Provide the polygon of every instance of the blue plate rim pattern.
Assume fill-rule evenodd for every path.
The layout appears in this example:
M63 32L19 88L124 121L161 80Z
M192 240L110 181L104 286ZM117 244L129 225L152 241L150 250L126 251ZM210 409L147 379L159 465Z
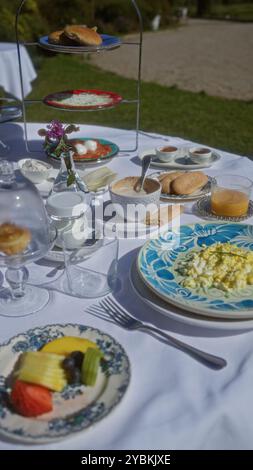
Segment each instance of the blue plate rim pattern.
M181 243L177 249L172 249L170 255L168 255L168 248L172 241L170 230L161 234L159 238L147 241L141 249L138 255L137 262L138 271L144 283L157 295L168 303L187 311L206 316L242 320L253 318L253 287L250 298L238 297L238 300L234 295L234 300L224 300L222 294L217 298L210 296L199 295L195 292L180 286L177 282L175 274L173 271L173 265L179 254L195 247L195 242L199 248L204 243L210 245L218 241L222 241L236 240L236 244L249 248L253 251L253 226L248 224L230 223L232 222L217 223L209 222L203 223L198 222L194 224L183 225L179 228L181 234L185 230L184 238L183 238L186 248ZM169 257L170 269L165 262L167 254ZM156 272L152 271L151 262L156 266ZM219 240L214 236L219 232L219 228L221 232ZM234 236L231 238L231 231ZM156 274L160 270L159 275Z
M80 164L91 163L95 164L98 162L106 161L112 158L118 154L120 150L118 145L112 142L102 138L86 137L79 137L75 139L72 140L84 140L82 141L91 140L98 140L101 144L106 145L110 145L112 148L112 150L108 155L100 157L96 159L92 159L88 158L86 159L74 160L75 164ZM48 153L49 158L51 158L55 161L60 161L59 157L56 157Z
M93 327L79 324L68 323L64 324L54 324L35 327L24 332L19 333L0 345L0 362L1 366L0 375L0 435L10 438L14 441L37 444L56 441L85 430L97 423L109 414L120 403L128 388L131 377L131 369L129 357L121 344L109 334ZM79 410L60 417L54 417L49 420L40 420L29 418L25 418L11 411L7 396L6 379L9 375L8 367L6 367L6 357L10 360L12 367L14 359L22 352L29 350L37 350L50 339L54 339L67 335L69 331L78 333L80 337L87 337L95 341L104 352L107 357L108 367L107 385L97 399ZM70 392L62 391L64 401L74 397L64 396ZM35 432L38 421L43 433ZM4 365L4 373L2 368Z

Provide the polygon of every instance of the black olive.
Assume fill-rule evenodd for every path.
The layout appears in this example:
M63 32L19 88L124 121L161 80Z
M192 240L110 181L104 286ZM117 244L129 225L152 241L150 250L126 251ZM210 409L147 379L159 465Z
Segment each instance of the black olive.
M68 371L68 378L69 383L73 385L76 384L81 384L81 373L80 369L76 368L72 368L74 369Z
M62 363L63 368L67 371L70 371L74 369L75 367L75 362L73 357L69 356L65 358Z
M71 353L70 356L74 361L75 365L77 368L81 369L84 357L84 353L80 351L75 351Z

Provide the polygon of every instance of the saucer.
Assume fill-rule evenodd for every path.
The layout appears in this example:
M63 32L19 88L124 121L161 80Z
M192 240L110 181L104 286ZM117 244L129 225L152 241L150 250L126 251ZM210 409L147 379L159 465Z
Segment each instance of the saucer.
M199 216L204 217L202 218L213 219L222 221L239 222L243 221L253 216L253 201L251 200L250 199L248 211L246 215L236 217L228 216L219 216L212 213L211 208L211 200L210 196L206 196L196 202L194 208Z
M202 163L197 164L192 161L189 155L189 147L184 147L179 149L178 155L170 162L165 163L159 160L156 154L155 148L146 150L139 154L139 159L142 161L145 156L149 154L154 155L154 156L151 162L151 166L166 169L197 170L203 168L208 168L215 164L222 156L215 151L212 152L212 156L209 161Z

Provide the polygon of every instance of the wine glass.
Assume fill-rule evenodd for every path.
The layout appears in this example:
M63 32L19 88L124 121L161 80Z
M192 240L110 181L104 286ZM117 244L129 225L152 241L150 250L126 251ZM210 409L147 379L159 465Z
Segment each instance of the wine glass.
M26 265L44 257L51 248L56 238L57 232L55 228L51 226L44 206L43 201L34 185L29 181L19 172L14 170L13 164L3 159L0 163L0 266L6 267L5 274L5 279L9 288L0 290L0 315L12 317L25 316L36 312L45 306L49 299L49 294L47 290L30 285L26 285L29 275Z

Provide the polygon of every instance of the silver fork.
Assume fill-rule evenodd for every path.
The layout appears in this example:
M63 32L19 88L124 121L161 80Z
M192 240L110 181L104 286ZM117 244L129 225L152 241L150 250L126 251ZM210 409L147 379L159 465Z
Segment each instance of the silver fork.
M190 355L204 364L208 366L216 369L220 369L224 368L227 364L226 360L220 357L207 353L179 340L164 332L150 325L144 323L134 318L113 299L110 297L108 297L102 300L101 300L99 304L102 308L116 324L128 330L141 330L154 333L167 340L169 344L177 348L178 349L190 354ZM93 311L97 309L94 306Z

